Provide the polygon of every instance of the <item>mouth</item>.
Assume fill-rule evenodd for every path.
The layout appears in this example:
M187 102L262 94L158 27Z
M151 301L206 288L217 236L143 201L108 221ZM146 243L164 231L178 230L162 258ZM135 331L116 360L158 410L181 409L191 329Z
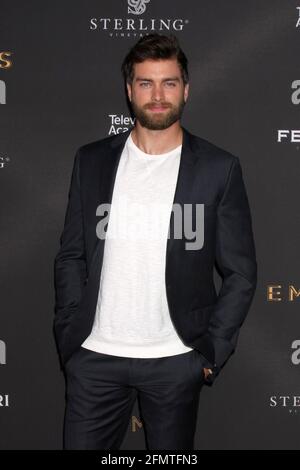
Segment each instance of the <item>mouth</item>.
M156 112L161 112L167 109L169 107L163 106L153 106L149 108L151 111Z

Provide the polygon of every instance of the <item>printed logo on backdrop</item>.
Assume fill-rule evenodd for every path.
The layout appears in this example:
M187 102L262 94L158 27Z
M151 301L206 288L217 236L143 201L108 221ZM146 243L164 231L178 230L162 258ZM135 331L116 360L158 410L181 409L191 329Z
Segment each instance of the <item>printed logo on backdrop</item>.
M1 395L0 393L0 410L2 406L3 407L9 407L9 395L7 394Z
M9 57L13 54L11 52L7 51L1 51L0 54L0 69L9 69L12 65L12 61L7 57Z
M136 119L129 116L124 116L123 114L119 115L115 114L110 114L109 116L108 114L109 122L109 128L108 135L115 135L120 133L125 132L134 126L135 120Z
M131 417L131 431L134 433L141 429L143 427L143 423L141 419L136 417L137 416L133 415Z
M299 416L300 412L300 396L296 395L276 395L270 397L270 401L269 404L270 408L279 409L294 415L298 414Z
M298 143L299 145L300 139L300 129L291 129L293 130L287 129L279 129L278 132L277 138L277 142L282 143L293 143L291 144Z
M0 156L0 170L5 168L5 167L8 163L11 160L9 159L11 158L7 157Z
M300 289L295 288L293 285L289 285L289 286L285 288L280 284L269 284L267 287L267 301L270 302L280 302L284 300L289 300L287 301L291 302L295 301L299 296L300 298Z
M300 104L300 80L294 80L292 83L291 88L295 90L292 94L291 96L291 100L294 105L296 105Z
M185 19L176 17L168 18L140 18L145 12L151 14L150 0L127 0L127 6L127 10L123 10L125 15L127 13L130 17L120 17L116 18L106 17L96 17L90 18L90 22L89 29L93 31L98 31L106 33L111 37L125 38L142 36L154 32L161 32L168 33L182 31L185 26L189 23L189 19Z
M131 14L139 15L145 12L146 8L146 4L150 2L150 0L128 0L128 13L133 13Z
M296 28L298 28L300 25L300 7L296 7L296 8L298 12L298 16L296 24Z

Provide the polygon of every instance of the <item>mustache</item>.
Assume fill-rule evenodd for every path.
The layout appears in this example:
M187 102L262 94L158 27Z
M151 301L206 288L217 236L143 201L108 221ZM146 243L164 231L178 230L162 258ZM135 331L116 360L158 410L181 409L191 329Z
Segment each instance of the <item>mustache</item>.
M172 107L168 104L160 103L153 103L145 106L146 108L161 107L165 108Z

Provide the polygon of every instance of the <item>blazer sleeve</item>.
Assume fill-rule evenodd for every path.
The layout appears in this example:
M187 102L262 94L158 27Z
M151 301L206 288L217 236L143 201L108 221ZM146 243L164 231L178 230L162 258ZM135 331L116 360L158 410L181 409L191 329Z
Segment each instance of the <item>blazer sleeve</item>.
M76 310L80 300L83 288L87 275L86 255L84 237L82 209L80 190L80 148L76 153L74 160L68 198L68 202L65 217L63 230L60 239L60 247L54 261L55 301L55 306L54 329L59 349L61 349L66 339L66 334L72 313Z
M213 373L207 380L212 383L223 365L236 348L240 328L245 319L250 307L256 289L257 279L257 267L255 247L253 235L251 215L240 163L238 157L233 156L233 160L223 195L218 206L217 213L216 254L215 263L222 277L222 284L208 327L208 335L214 347L215 355L215 364L210 364L207 360L205 367L212 367Z

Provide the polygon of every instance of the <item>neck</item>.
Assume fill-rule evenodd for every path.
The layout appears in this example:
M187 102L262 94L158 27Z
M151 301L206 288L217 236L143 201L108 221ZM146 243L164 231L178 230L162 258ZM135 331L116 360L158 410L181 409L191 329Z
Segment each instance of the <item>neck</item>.
M162 130L150 130L143 127L137 122L135 126L131 132L131 136L136 146L140 148L144 152L150 154L155 154L157 155L169 152L171 151L180 145L182 145L183 135L183 131L178 120L175 124L166 129Z

